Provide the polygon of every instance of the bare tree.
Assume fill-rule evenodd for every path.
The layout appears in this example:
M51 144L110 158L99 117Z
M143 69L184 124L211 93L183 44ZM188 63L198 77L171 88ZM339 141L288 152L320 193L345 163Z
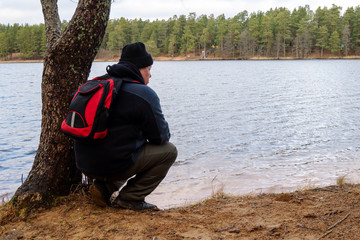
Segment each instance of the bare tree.
M293 48L296 54L296 58L306 58L309 54L311 50L311 37L309 32L306 28L303 32L299 33L295 39L294 45Z
M234 58L235 56L235 52L234 37L233 33L229 31L226 35L225 38L224 45L224 49L223 53L224 53L226 57L230 57Z
M276 46L276 58L278 59L280 58L281 44L281 35L279 32L276 37L276 44L275 42Z
M308 30L305 30L302 35L301 38L301 45L302 57L305 58L311 53L312 41L310 33Z
M297 36L295 39L293 48L293 52L295 52L296 58L300 58L300 53L299 55L300 51L300 37Z
M75 165L72 140L67 137L59 131L62 120L65 116L71 94L79 85L87 79L92 63L101 44L109 17L111 0L79 0L75 13L64 32L61 31L61 24L58 12L57 0L41 0L42 8L45 22L47 42L47 48L44 60L44 66L42 80L42 119L40 141L32 168L26 180L17 190L11 203L25 208L32 207L45 206L53 197L68 194L72 184L78 180L80 175L77 171Z
M248 58L250 56L254 56L255 54L256 43L254 39L250 36L249 31L245 29L246 30L242 31L239 37L238 44L239 52L239 56L244 58Z

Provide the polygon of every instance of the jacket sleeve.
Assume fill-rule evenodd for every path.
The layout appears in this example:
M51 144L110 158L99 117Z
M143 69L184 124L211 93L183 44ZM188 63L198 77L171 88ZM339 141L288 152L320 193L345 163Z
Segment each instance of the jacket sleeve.
M156 93L150 88L150 95L148 95L147 101L149 105L145 109L143 117L142 129L145 136L151 144L162 144L170 140L170 133L168 124L164 117L160 104L160 100Z

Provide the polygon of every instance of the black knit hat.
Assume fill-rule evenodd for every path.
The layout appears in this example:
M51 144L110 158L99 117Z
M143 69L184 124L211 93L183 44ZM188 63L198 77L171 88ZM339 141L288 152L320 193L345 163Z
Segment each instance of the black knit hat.
M122 50L121 56L119 62L130 62L134 64L139 68L142 68L147 67L153 64L153 60L151 55L146 51L145 45L141 42L134 42L136 43L126 44Z

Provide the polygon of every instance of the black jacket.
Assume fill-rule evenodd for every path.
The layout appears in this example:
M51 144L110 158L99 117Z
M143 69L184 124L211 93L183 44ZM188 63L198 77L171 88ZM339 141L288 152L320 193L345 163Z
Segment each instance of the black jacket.
M94 175L108 177L117 175L128 169L137 158L146 143L162 144L169 140L170 136L168 125L163 116L158 96L150 87L146 86L140 72L136 66L131 63L126 62L122 62L108 67L107 72L111 75L119 77L128 77L140 83L134 83L124 82L122 87L112 106L108 130L108 134L105 139L87 142L76 140L74 145L76 161L77 166L82 172Z

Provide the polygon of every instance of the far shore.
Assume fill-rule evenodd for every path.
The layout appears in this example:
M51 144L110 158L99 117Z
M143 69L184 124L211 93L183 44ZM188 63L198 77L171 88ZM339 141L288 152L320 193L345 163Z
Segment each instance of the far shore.
M170 57L166 56L154 57L155 62L156 61L206 61L217 60L215 61L224 60L310 60L317 59L321 60L332 59L360 59L360 56L356 55L353 55L349 56L326 56L322 57L318 56L311 56L306 58L286 57L265 57L259 56L248 58L232 58L210 57L205 58L195 57L188 57L184 56ZM0 58L0 63L40 63L44 61L42 59L34 60L15 59L11 60L1 60ZM95 58L94 62L117 62L119 58Z

